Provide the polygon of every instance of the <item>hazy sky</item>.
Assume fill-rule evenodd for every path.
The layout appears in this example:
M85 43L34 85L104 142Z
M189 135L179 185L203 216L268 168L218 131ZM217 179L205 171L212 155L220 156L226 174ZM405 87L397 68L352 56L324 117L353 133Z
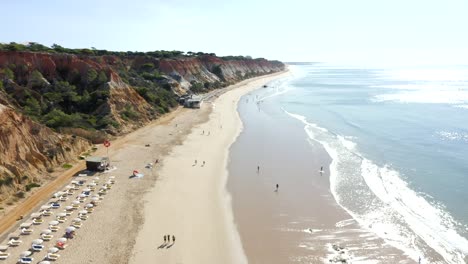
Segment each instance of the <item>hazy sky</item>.
M213 52L219 55L248 55L286 61L323 61L361 63L372 62L397 63L406 61L424 63L468 63L468 0L266 0L234 0L230 1L216 0L81 0L77 1L51 0L0 0L1 20L0 42L21 42L32 41L50 45L54 43L73 48L95 47L101 49L127 51L173 50Z

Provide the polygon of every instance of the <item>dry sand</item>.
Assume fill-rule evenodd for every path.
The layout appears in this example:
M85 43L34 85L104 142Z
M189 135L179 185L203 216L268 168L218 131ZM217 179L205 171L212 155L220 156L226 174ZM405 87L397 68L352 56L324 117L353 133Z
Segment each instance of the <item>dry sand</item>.
M118 168L108 173L98 175L103 181L112 175L116 177L116 182L100 204L77 231L77 236L68 243L68 248L59 252L61 258L54 263L126 263L130 262L147 263L161 260L167 263L242 263L246 260L233 222L229 198L225 189L228 148L239 133L241 125L236 109L237 102L241 95L262 85L273 78L278 78L277 74L245 81L225 89L212 92L212 100L216 100L214 104L207 102L199 110L179 109L143 128L112 142L109 152L112 164ZM16 263L20 252L27 250L31 246L31 241L39 237L41 230L46 229L49 221L55 220L55 216L44 217L45 223L31 227L35 230L31 235L21 236L22 244L18 247L6 250L12 255L4 263ZM176 236L177 240L173 247L158 250L166 233ZM54 240L45 243L46 249L54 244L55 239L63 235L63 230L77 214L76 210L54 235ZM145 174L143 178L129 179L134 168ZM36 263L46 255L46 251L32 254ZM61 204L63 208L55 210L55 213L62 212L64 207L73 201L75 196L70 196L70 200ZM144 168L147 163L154 163L157 158L160 162L150 169ZM101 147L96 154L103 155L106 151ZM196 166L192 166L195 159L199 160ZM216 96L228 91L217 99ZM199 135L204 129L206 134ZM201 167L204 159L206 165ZM26 214L25 221L30 220ZM5 239L1 244L7 244Z

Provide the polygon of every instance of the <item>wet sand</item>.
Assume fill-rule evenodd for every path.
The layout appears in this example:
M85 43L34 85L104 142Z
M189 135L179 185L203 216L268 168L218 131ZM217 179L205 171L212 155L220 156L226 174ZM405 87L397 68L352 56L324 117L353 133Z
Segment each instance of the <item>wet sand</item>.
M358 225L335 201L330 191L328 170L331 159L325 151L318 143L308 140L301 123L288 117L275 102L268 99L256 104L256 100L271 92L266 89L260 89L243 97L239 105L239 109L244 128L238 139L231 148L230 155L228 189L233 198L234 217L238 227L244 249L250 263L329 263L330 259L340 256L347 258L351 257L352 264L367 260L371 263L416 263L405 256L400 251L385 244L383 240ZM332 248L333 244L345 247L345 254L341 254ZM325 172L319 172L322 165ZM276 184L280 185L276 193ZM257 174L257 166L261 167Z

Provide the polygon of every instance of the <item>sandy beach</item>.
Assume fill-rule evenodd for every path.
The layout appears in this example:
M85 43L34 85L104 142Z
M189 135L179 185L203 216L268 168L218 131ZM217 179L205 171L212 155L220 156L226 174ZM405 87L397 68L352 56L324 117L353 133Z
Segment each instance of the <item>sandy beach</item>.
M172 263L245 263L246 259L232 217L230 202L225 186L227 174L226 167L229 147L234 141L241 129L241 123L236 109L238 99L244 94L279 76L274 75L248 80L222 90L212 92L212 97L203 104L201 109L195 110L181 108L132 133L113 141L109 153L112 165L117 166L114 171L93 175L101 178L96 182L103 185L112 175L117 180L90 216L76 232L76 236L67 242L68 248L59 252L60 258L54 263L146 263L150 260ZM21 252L29 249L33 240L39 238L41 230L48 228L48 223L57 218L53 215L44 218L44 223L32 226L33 234L20 236L22 242L21 246L7 249L11 256L3 263L16 263ZM44 242L45 250L31 254L35 261L40 261L45 257L47 249L55 244L56 239L64 235L64 230L78 214L75 210L54 234L54 239ZM77 195L86 187L82 187L61 204L61 209L54 209L55 214L62 212L64 207L70 205ZM163 238L165 234L177 237L176 243L171 246L158 249L163 243ZM134 169L144 174L143 178L130 178ZM105 155L105 148L100 148L95 155ZM27 213L23 222L31 222L31 216ZM17 228L8 233L19 233ZM0 244L5 245L9 240L5 239ZM149 163L153 163L153 167L145 168ZM43 204L54 200L43 200ZM30 212L39 211L38 207ZM88 182L93 177L86 177Z
M271 80L280 76L263 78L240 85L235 89L223 94L210 105L204 106L212 108L208 121L195 127L190 135L186 139L183 145L175 147L164 162L159 174L159 179L156 186L145 196L144 223L138 235L130 263L143 263L149 259L167 263L247 263L234 222L231 210L230 199L225 188L227 177L226 169L229 146L233 143L240 132L242 124L236 110L239 98L246 93L261 86ZM177 237L175 243L164 243L163 238L166 234Z

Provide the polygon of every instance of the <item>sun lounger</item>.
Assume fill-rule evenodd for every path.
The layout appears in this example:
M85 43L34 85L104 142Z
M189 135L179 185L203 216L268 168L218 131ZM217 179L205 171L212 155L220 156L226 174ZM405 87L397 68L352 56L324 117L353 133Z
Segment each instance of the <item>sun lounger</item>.
M53 237L53 235L49 234L43 234L41 235L41 239L43 239L45 241L50 241Z
M53 260L53 261L57 260L60 256L59 254L52 253L48 253L46 257L48 260Z
M43 219L39 218L34 218L32 222L34 225L38 225L43 223L44 222Z
M33 244L31 247L32 250L37 252L42 251L42 250L44 247L43 245L39 245Z
M0 252L0 260L3 260L7 259L10 255L10 253L4 252Z
M21 240L11 239L8 243L8 245L13 246L17 246L21 244L22 242Z
M52 212L49 210L46 210L42 211L42 213L43 216L48 216L52 215Z
M87 220L88 218L88 216L83 214L80 214L79 217L81 220Z
M58 231L60 228L59 226L55 225L51 226L49 226L49 229L54 232Z
M54 203L52 203L51 206L52 209L56 209L60 207L60 204L56 202Z
M33 231L33 230L28 228L25 228L21 229L21 234L24 235L30 235Z
M28 264L32 263L34 259L30 257L23 257L19 259L19 263L24 264Z

